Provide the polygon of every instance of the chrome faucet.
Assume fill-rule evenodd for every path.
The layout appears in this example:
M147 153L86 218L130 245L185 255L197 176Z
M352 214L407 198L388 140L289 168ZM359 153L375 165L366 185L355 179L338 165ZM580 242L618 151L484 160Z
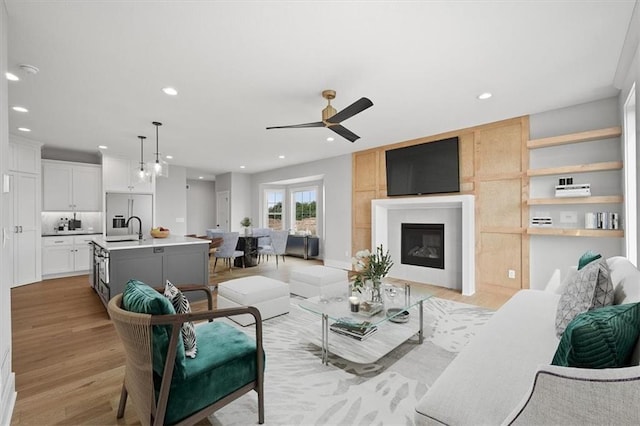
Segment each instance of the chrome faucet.
M139 223L139 229L138 236L139 240L142 240L143 239L142 228L141 219L137 216L132 216L128 218L125 224L125 227L128 227L131 220L132 219L137 219Z

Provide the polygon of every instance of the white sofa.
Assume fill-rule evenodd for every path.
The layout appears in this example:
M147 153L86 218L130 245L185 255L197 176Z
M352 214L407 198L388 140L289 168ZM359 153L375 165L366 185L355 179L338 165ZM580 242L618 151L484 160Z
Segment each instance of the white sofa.
M559 343L555 330L556 310L560 295L553 291L521 290L495 313L488 323L455 358L416 406L416 424L476 425L524 424L541 425L605 425L640 425L640 339L636 344L631 367L612 369L585 369L554 366L550 365ZM640 302L640 273L625 257L611 257L607 261L615 291L615 304Z

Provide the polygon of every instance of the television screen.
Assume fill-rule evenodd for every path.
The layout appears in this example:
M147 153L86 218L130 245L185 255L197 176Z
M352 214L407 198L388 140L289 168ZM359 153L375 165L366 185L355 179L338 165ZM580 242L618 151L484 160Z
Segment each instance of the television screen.
M458 137L401 148L386 151L386 164L387 196L428 194L454 192L459 192L460 188L459 179L459 162Z

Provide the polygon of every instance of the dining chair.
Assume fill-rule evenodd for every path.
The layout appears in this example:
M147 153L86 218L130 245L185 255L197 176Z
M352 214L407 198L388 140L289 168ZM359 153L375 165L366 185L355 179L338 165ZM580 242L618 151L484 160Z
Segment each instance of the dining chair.
M252 236L257 239L257 247L264 247L270 245L271 240L270 236L272 231L270 228L252 228Z
M272 231L270 236L271 240L271 244L262 248L258 247L258 253L259 259L266 255L268 260L268 255L274 255L276 259L276 267L278 267L278 256L281 256L284 263L284 255L286 251L287 242L289 234L289 230L279 230L277 231Z
M234 259L238 257L242 257L242 264L244 268L244 252L236 249L238 242L239 236L239 232L226 232L222 234L222 244L213 254L215 258L214 265L214 272L216 267L217 261L220 258L224 259L224 261L228 263L229 267L229 271L231 271Z

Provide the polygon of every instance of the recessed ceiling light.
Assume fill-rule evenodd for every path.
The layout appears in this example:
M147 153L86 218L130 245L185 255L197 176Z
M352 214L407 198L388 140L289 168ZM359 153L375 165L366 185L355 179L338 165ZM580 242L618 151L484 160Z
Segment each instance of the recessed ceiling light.
M98 148L101 149L106 149L104 150L108 149L108 147L104 145L99 145Z
M29 74L35 75L36 74L39 72L39 68L36 67L36 66L28 64L21 64L19 65L20 69Z
M31 129L23 127L19 127L18 130L24 132L31 132Z
M165 158L168 159L173 159L173 156L171 155L166 155Z
M241 169L245 169L247 167L243 165L240 166Z
M326 140L330 142L334 141L335 139L332 137L327 137L327 138Z
M173 96L177 95L178 93L176 89L172 87L166 87L162 89L162 90L165 94Z
M279 155L278 159L279 157L279 159L283 159L286 157L283 155Z
M492 96L492 94L488 92L485 92L477 96L477 99L481 100L485 100L491 98Z
M19 77L12 73L8 72L6 72L5 75L7 79L7 80L12 81L18 81L20 80Z
M22 112L24 113L28 112L28 109L24 107L19 106L16 106L12 107L13 110L18 112Z
M199 176L198 179L204 179L204 177L203 176Z

